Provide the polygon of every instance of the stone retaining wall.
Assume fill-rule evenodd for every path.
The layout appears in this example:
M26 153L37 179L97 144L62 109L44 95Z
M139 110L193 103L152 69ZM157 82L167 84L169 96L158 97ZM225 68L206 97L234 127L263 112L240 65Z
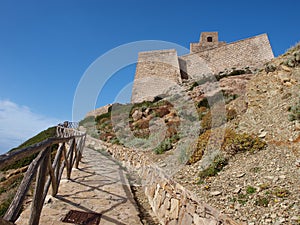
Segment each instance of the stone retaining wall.
M103 149L109 152L113 157L122 162L127 168L135 170L140 176L144 190L152 209L159 220L161 224L172 225L217 225L221 224L236 225L238 224L225 215L222 214L217 210L202 202L194 195L172 179L168 178L160 168L154 165L142 151L137 151L117 145L112 145L90 137L88 137L86 143L87 146L98 150Z

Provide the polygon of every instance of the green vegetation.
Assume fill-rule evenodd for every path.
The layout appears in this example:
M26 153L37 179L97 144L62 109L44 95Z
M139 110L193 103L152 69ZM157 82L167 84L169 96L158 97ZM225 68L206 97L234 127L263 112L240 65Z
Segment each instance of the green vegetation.
M238 201L241 205L245 205L247 203L248 199L248 195L247 194L239 193L238 196Z
M95 122L95 117L93 116L89 116L85 118L79 122L79 126L83 126L90 123L94 124Z
M179 140L179 136L177 134L171 137L172 138L167 138L162 141L153 151L157 154L161 154L168 150L172 149L173 144L177 142Z
M13 199L14 195L12 193L5 201L1 203L0 208L0 217L3 217L11 203Z
M0 191L0 195L4 193L9 192L6 198L3 199L1 195L1 198L2 200L0 206L0 217L2 217L4 215L8 208L11 202L12 201L17 188L21 182L23 178L23 174L19 174L13 178L10 179L12 179L9 184L5 187L2 185L1 184ZM13 190L15 191L12 191Z
M254 167L250 169L250 172L257 173L261 170L261 167Z
M293 106L289 107L289 113L290 111L289 118L288 116L289 121L293 121L296 120L300 121L300 99L299 99L297 104Z
M221 145L221 150L228 155L234 155L240 152L244 152L247 151L252 152L261 150L265 148L266 147L266 143L259 138L255 136L249 134L243 133L240 134L235 132L234 130L227 128L224 135L224 139ZM208 130L199 136L196 149L193 153L188 162L188 164L191 164L201 160L209 140L211 136L211 130ZM219 132L223 131L219 128L215 128L213 132ZM211 139L212 143L215 141Z
M299 45L297 46L293 49L289 51L290 53L288 57L283 63L285 65L289 67L295 67L300 65L300 50L297 50L297 47L299 47Z
M268 197L258 197L255 201L255 205L259 206L268 207L269 201L270 203L270 198Z
M56 135L56 125L55 127L51 127L46 130L45 130L41 132L35 136L29 139L16 148L11 149L10 151L14 151L22 148L29 147L29 146L40 142L47 139L48 138L57 136Z
M55 137L56 135L56 127L51 127L41 132L35 136L26 141L22 144L16 148L11 149L10 152L13 151L14 151L31 146L32 145L38 143L47 139L48 138ZM34 154L23 159L17 161L13 164L7 167L2 169L2 171L6 171L10 169L15 169L23 167L29 165L32 161L37 155L38 154ZM56 146L58 145L54 146L53 145L53 150L58 147Z
M252 186L248 186L246 190L247 195L248 194L252 194L256 192L256 188L255 188Z
M223 169L223 167L227 165L228 164L228 160L222 156L221 155L217 155L214 159L210 166L199 173L200 182L207 177L215 176L215 175Z
M270 184L266 183L262 183L264 184L260 184L259 186L261 190L265 190L270 188Z
M276 188L273 192L274 195L278 197L282 198L286 197L290 195L290 193L287 189L281 188Z

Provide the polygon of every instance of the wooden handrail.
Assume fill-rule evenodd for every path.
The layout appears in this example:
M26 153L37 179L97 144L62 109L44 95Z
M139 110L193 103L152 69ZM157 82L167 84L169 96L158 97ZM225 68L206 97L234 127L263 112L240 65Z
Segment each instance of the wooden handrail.
M64 168L67 167L67 178L70 179L73 166L77 168L82 155L86 137L85 133L69 128L58 126L57 129L57 137L50 138L38 143L0 156L0 169L2 169L25 157L38 153L37 157L31 162L23 178L15 196L4 216L3 219L7 221L14 222L17 220L27 192L36 174L35 190L33 196L31 215L29 219L29 225L35 225L39 224L39 220L44 202L50 186L52 183L52 196L55 196L58 192L60 182ZM53 145L59 144L53 163L51 159L51 150Z

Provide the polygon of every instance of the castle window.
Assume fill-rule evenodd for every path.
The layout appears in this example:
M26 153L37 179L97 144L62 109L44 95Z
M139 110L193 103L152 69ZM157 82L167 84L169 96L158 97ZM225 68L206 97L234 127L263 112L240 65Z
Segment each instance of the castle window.
M211 36L207 37L207 42L212 42L213 40Z

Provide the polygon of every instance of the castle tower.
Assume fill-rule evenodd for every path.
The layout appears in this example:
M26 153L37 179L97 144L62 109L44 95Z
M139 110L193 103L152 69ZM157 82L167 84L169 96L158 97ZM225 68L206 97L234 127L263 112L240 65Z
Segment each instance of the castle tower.
M219 47L226 44L225 42L219 42L218 39L218 32L202 32L200 35L200 39L198 43L190 43L190 53L195 53Z
M163 50L144 52L140 52L138 56L138 60L136 68L136 72L134 80L131 102L139 102L147 100L151 100L155 97L163 93L167 90L173 85L181 83L181 77L178 59L177 53L175 49L168 50Z

